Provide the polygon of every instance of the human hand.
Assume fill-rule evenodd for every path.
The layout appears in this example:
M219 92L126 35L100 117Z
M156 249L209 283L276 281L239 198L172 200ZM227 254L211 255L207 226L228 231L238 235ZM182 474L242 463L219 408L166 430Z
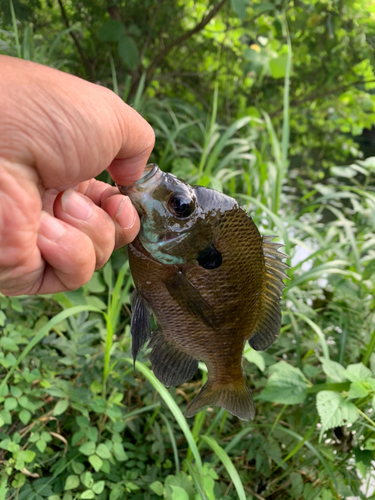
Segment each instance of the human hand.
M139 219L130 199L120 194L116 188L93 178L107 168L115 182L121 185L128 185L140 178L154 144L154 133L145 120L111 91L68 74L30 62L0 55L0 292L6 295L43 294L76 289L88 281L95 270L108 260L113 250L133 240L139 231Z

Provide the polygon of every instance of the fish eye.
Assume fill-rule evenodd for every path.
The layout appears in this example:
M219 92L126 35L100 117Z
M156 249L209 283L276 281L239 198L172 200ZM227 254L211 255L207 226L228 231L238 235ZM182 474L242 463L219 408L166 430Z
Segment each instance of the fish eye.
M193 200L184 194L172 194L168 201L167 205L170 212L177 217L181 218L185 218L191 215L194 209L194 205Z

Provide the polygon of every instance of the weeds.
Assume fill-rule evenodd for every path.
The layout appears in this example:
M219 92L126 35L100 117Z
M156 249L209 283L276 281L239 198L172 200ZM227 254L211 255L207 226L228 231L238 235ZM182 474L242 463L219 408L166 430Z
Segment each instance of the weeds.
M157 139L155 159L162 167L189 181L220 189L243 202L263 234L278 234L291 258L290 281L283 297L283 321L280 339L264 354L246 348L244 368L253 389L257 412L254 422L241 422L221 408L209 408L187 422L182 411L200 388L206 370L202 364L198 377L183 386L167 390L151 373L146 353L134 365L130 355L129 312L132 283L124 251L115 252L110 262L81 290L44 297L0 298L0 499L37 500L110 499L226 500L255 498L325 500L352 497L371 498L375 443L375 345L374 304L375 236L374 157L345 167L332 167L325 183L310 183L288 168L287 152L289 143L288 92L291 67L290 41L284 92L284 127L280 138L268 115L238 117L228 128L220 124L217 116L218 90L216 86L210 116L191 105L172 99L160 101L146 97L142 79L133 105L153 124ZM30 55L25 36L21 45L15 25L14 32L18 56ZM113 59L108 57L115 92L120 91Z

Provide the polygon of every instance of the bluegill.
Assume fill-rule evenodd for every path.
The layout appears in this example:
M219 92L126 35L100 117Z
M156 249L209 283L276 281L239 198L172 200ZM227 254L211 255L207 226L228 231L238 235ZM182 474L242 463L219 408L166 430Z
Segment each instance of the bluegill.
M242 358L246 340L255 350L266 350L279 334L281 321L280 298L284 285L286 263L281 262L286 255L277 250L282 245L271 242L274 237L261 236L254 222L235 200L214 190L198 186L192 186L169 173L162 172L156 164L147 165L142 178L129 187L119 187L120 191L130 197L141 218L141 230L135 241L129 245L129 262L137 293L132 301L131 337L133 359L148 340L151 349L150 359L155 376L167 387L179 385L190 380L196 372L200 360L206 364L208 371L207 382L186 410L186 416L191 417L207 406L219 405L243 420L253 419L255 411L251 393L242 368ZM151 333L151 313L157 326L156 332Z

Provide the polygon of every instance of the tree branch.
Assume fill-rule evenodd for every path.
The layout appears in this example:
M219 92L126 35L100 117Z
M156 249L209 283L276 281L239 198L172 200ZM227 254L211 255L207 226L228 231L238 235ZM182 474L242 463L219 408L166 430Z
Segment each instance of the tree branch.
M91 67L90 63L85 54L83 50L79 40L73 30L70 30L69 33L75 44L86 70L91 76L92 77ZM63 18L66 26L69 30L71 28L62 0L58 0L58 2L61 12Z
M200 22L193 28L187 31L164 47L154 58L151 63L147 69L146 76L146 81L149 82L152 76L156 70L160 62L166 57L169 52L180 45L191 37L199 32L205 28L205 27L213 18L219 11L228 0L222 0L216 4L206 16L202 18Z

